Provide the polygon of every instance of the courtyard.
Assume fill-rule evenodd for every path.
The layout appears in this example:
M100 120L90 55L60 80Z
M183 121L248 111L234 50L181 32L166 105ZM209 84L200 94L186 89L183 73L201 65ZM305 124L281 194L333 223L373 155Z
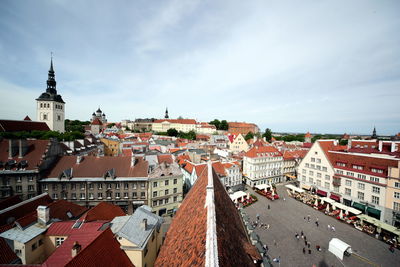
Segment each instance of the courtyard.
M288 194L284 185L278 185L277 189L280 199L272 201L256 193L248 187L246 191L258 197L258 201L243 210L250 216L250 221L256 221L256 215L259 214L260 218L260 222L269 225L269 230L264 227L258 227L254 230L260 237L261 242L268 245L268 255L272 259L280 257L280 264L273 262L274 266L329 266L400 266L400 251L396 249L394 253L389 251L389 245L356 229L350 225L346 224L288 196ZM342 261L328 251L329 241L333 238L337 238L345 242L351 246L353 251L352 255L348 257L345 256ZM310 244L311 254L308 254L308 246L304 255L302 250L305 246L304 239L295 237L296 232L300 235L302 230ZM316 251L316 245L320 246L323 251ZM328 229L328 225L334 226L335 231ZM318 217L319 227L314 223ZM307 218L310 215L310 223Z

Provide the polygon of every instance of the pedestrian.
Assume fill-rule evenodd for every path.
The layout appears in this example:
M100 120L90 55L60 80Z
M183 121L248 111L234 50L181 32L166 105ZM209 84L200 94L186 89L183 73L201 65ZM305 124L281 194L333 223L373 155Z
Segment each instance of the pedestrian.
M296 239L298 237L298 233L296 231L295 236Z
M302 239L304 235L303 231L302 230L301 233Z
M267 223L267 229L271 228L270 227L269 223L268 225Z
M309 254L311 254L311 249L308 249Z
M306 217L304 215L304 220L306 220Z
M304 246L303 249L303 254L305 254L306 250Z
M257 221L260 219L260 215L258 214L256 215Z
M332 224L331 228L333 232L335 232L335 228Z
M331 230L331 226L328 224L327 228L328 226L328 230Z
M305 237L304 235L304 240L307 241L306 235Z
M296 236L297 240L299 240L299 235Z
M310 247L310 243L309 241L307 245L308 247L309 249Z
M307 241L305 239L304 243L305 241L305 246L307 246Z
M268 209L270 209L270 205L268 203Z
M316 245L316 249L317 251L321 251L320 248L320 246L318 245Z
M277 246L277 244L276 240L273 240L275 246Z
M317 220L316 225L318 228L319 226L319 222Z

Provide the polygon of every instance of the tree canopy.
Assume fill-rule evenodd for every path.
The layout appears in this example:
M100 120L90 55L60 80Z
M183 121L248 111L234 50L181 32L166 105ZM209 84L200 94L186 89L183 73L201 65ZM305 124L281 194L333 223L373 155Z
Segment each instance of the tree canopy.
M244 137L246 141L250 139L254 138L254 135L251 131L247 133L245 137Z
M267 128L266 127L265 133L261 136L264 137L265 137L266 141L270 142L272 138L272 133L271 129Z

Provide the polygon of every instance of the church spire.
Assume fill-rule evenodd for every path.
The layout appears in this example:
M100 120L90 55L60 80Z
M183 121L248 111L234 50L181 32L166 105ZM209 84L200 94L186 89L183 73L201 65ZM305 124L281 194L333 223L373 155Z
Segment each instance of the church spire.
M168 112L168 108L166 108L165 115L165 119L168 119L169 117Z
M371 138L372 139L377 139L376 129L375 125L373 131Z
M51 61L50 68L48 72L48 74L47 87L46 92L52 94L57 94L56 85L55 77L55 73L53 68L52 53L51 54Z

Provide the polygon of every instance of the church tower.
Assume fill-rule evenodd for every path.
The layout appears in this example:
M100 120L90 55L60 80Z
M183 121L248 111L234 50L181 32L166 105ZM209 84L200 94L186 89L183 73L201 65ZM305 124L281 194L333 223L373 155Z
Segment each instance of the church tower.
M65 117L65 103L60 95L57 94L56 86L55 73L53 67L52 57L50 67L48 74L47 87L46 92L42 93L36 100L37 104L37 121L44 122L47 124L52 131L57 131L61 133L65 132L65 127L64 123Z
M168 108L166 108L165 115L165 119L169 119L168 110Z

